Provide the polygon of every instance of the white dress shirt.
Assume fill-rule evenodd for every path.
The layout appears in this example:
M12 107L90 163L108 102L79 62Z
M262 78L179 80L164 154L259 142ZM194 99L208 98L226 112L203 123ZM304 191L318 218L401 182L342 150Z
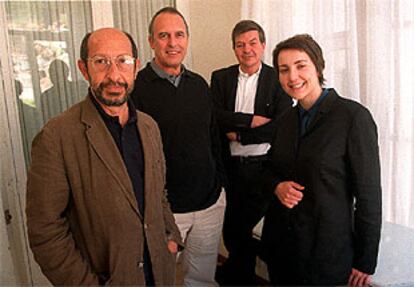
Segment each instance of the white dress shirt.
M254 114L255 97L257 92L258 80L262 67L260 66L257 72L251 75L244 73L239 66L239 71L235 105L235 112L238 112L250 114ZM270 143L243 145L239 142L235 141L231 141L230 146L231 154L234 156L253 156L262 155L266 154L270 147Z

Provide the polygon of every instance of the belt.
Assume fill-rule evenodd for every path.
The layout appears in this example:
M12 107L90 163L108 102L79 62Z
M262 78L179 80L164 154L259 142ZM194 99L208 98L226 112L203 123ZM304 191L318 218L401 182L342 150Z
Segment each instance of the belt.
M247 164L256 163L264 161L269 157L265 154L266 155L248 156L233 156L231 157L233 161L234 161L241 164Z

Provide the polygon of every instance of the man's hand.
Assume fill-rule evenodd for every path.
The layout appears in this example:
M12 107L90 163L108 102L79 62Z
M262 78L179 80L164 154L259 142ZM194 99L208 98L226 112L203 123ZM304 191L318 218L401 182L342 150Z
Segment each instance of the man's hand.
M230 142L231 141L237 141L237 133L235 132L228 132L226 135Z
M176 254L178 251L178 245L175 241L171 240L168 240L167 246L169 251L171 252L169 253Z
M350 276L349 279L348 285L354 287L365 287L369 286L370 281L371 277L370 275L362 272L354 268L352 268L352 271Z
M257 115L254 115L251 124L251 128L254 128L259 127L265 124L266 124L271 121L271 120L272 119Z
M282 204L291 209L295 206L301 201L303 197L303 193L300 191L304 190L304 187L297 183L292 181L284 181L286 182L282 182L277 185L274 192Z

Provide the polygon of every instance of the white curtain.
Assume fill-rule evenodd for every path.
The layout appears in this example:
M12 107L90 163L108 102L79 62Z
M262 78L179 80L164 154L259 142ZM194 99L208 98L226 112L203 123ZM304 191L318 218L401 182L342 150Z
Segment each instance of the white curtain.
M325 78L327 78L327 87L334 87L342 96L356 100L367 106L374 116L378 127L382 174L384 220L414 228L414 194L412 190L414 178L414 15L414 1L410 0L255 0L242 0L242 19L254 19L263 26L267 37L267 48L264 60L268 63L272 63L271 53L278 42L299 33L310 33L322 47L326 61Z
M112 2L114 18L114 26L122 29L130 33L137 43L138 52L141 63L141 67L144 68L147 62L151 60L152 56L152 51L148 43L148 26L152 17L157 11L166 6L175 6L175 0L149 0L145 1L129 0L119 0L115 1L113 0Z

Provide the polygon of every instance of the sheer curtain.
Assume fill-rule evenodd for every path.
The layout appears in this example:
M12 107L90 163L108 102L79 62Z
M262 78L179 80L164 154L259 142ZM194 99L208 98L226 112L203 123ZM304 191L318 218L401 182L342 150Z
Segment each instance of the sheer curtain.
M327 87L334 87L343 96L360 102L369 108L375 119L378 127L381 162L384 209L384 218L388 221L414 228L414 196L412 191L414 175L414 42L414 1L410 0L289 0L242 0L242 17L256 20L263 26L267 35L267 48L264 61L272 63L271 54L273 49L278 42L299 33L309 33L318 41L324 51L326 66Z
M22 137L25 154L26 162L30 161L30 147L33 137L47 121L85 97L88 85L84 80L77 68L80 42L86 33L100 27L114 26L129 32L137 43L142 66L153 57L147 40L149 20L156 11L165 6L175 6L175 0L157 0L135 1L117 0L101 2L83 1L55 1L8 1L4 2L7 17L8 33L12 54L14 84L17 96Z
M16 90L22 137L26 160L29 161L29 150L33 137L50 118L65 110L85 96L86 85L76 67L76 61L79 57L79 43L86 32L92 30L90 1L6 1L5 6L7 14L8 36L12 52L11 58L13 65L14 84Z
M137 43L138 52L141 63L141 68L145 67L146 63L152 59L152 51L148 43L148 25L153 15L160 9L166 6L175 6L175 0L150 0L146 1L126 0L119 1L113 1L114 21L114 26L122 29L130 33Z

